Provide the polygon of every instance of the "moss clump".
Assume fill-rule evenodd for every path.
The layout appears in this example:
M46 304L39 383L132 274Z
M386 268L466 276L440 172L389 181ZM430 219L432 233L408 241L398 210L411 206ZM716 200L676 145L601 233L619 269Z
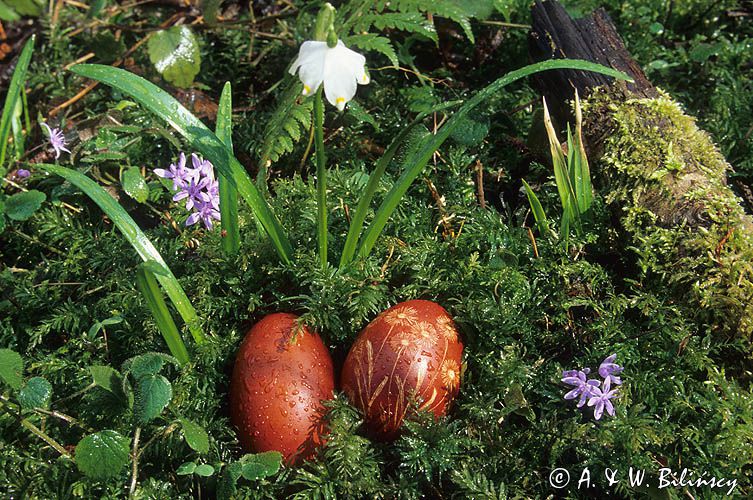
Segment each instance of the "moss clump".
M702 320L725 333L738 332L749 337L753 331L753 225L734 192L726 185L726 177L731 168L707 134L697 127L694 119L683 112L679 104L665 94L653 99L631 99L620 102L606 91L594 94L585 107L586 123L592 125L586 136L600 145L601 161L600 180L605 188L607 203L618 213L622 225L630 235L629 247L637 253L642 271L659 274L679 297L690 293Z

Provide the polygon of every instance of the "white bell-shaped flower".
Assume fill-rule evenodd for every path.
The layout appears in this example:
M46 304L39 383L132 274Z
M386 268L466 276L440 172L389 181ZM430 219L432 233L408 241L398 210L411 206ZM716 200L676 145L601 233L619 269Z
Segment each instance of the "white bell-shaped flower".
M357 84L367 85L370 80L365 68L365 56L347 48L339 39L337 45L331 49L325 41L307 41L302 44L298 54L289 71L293 76L297 73L304 86L302 95L309 95L315 92L323 82L324 93L328 101L342 111L347 103L355 96Z

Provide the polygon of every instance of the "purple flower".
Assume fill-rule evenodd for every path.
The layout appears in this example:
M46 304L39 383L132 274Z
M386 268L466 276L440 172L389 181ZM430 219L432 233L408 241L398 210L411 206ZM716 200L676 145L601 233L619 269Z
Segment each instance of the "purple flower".
M605 407L607 412L610 416L614 416L615 411L610 399L616 397L617 393L617 389L610 390L610 378L606 378L604 382L603 388L596 387L592 389L592 395L588 401L588 406L594 406L594 419L599 420L603 414Z
M70 151L66 147L66 141L63 132L58 128L51 128L44 122L40 125L45 128L49 136L49 141L51 146L54 150L56 154L55 159L59 158L62 151L68 152L70 155Z
M178 190L185 187L189 173L188 169L186 167L186 159L185 154L181 152L178 162L170 165L169 170L159 169L160 168L154 169L155 174L163 178L173 179L173 190Z
M579 408L586 404L586 400L593 395L594 388L596 390L601 383L597 380L588 380L586 376L591 370L587 369L578 371L572 370L563 372L564 378L562 378L562 382L575 387L572 390L565 394L564 398L567 400L574 399L580 397L577 406Z
M600 376L606 380L610 380L612 384L616 385L620 385L622 383L620 377L615 375L622 372L624 368L614 363L616 358L616 354L612 354L603 360L599 367L598 372Z
M212 163L194 154L191 155L192 168L186 167L186 155L181 153L178 163L170 166L169 170L155 169L156 176L173 179L173 190L177 191L173 197L173 201L186 200L186 209L192 211L186 222L186 226L191 226L202 220L205 227L211 231L214 220L220 220L219 203L219 185L215 177Z
M213 228L213 220L221 220L220 212L215 208L211 202L200 202L196 206L198 210L191 214L186 221L186 226L190 226L201 220L209 231Z
M15 173L15 177L19 179L24 179L28 178L31 174L30 170L24 169L17 169Z
M197 183L192 179L188 185L184 187L173 196L173 201L179 201L186 198L186 209L189 210L193 209L198 203L210 202L208 195L204 191L204 189L209 182L209 179L203 178Z

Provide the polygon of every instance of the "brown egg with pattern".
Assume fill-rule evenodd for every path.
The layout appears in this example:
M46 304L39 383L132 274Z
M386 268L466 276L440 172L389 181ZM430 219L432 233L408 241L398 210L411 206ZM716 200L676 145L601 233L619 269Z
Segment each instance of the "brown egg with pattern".
M386 441L397 437L403 420L409 415L412 408L431 412L437 417L444 415L459 391L463 346L452 318L444 308L433 302L425 300L412 300L395 305L383 312L361 332L348 353L341 375L341 386L351 402L364 413L366 429L373 438Z
M230 415L243 449L256 453L275 450L282 453L287 463L293 464L312 457L323 442L325 406L321 402L333 398L334 382L333 364L328 349L317 334L298 324L298 317L292 314L278 313L266 316L253 326L244 338L236 357L230 388Z

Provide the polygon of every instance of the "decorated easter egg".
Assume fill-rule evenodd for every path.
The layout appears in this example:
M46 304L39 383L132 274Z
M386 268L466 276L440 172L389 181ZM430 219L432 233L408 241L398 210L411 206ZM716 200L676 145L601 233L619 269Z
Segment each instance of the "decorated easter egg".
M230 418L237 430L239 441L245 450L255 453L274 450L281 452L289 465L314 456L316 448L322 443L324 407L322 401L333 398L334 382L333 364L328 349L317 334L298 324L296 315L284 313L269 314L255 324L246 335L236 356L230 388Z
M365 427L372 436L382 441L397 438L401 424L414 408L431 412L437 417L445 414L459 390L463 347L453 320L444 308L433 302L422 300L410 300L396 305L383 312L360 333L347 356L341 375L341 386L353 405L361 409L365 417Z

